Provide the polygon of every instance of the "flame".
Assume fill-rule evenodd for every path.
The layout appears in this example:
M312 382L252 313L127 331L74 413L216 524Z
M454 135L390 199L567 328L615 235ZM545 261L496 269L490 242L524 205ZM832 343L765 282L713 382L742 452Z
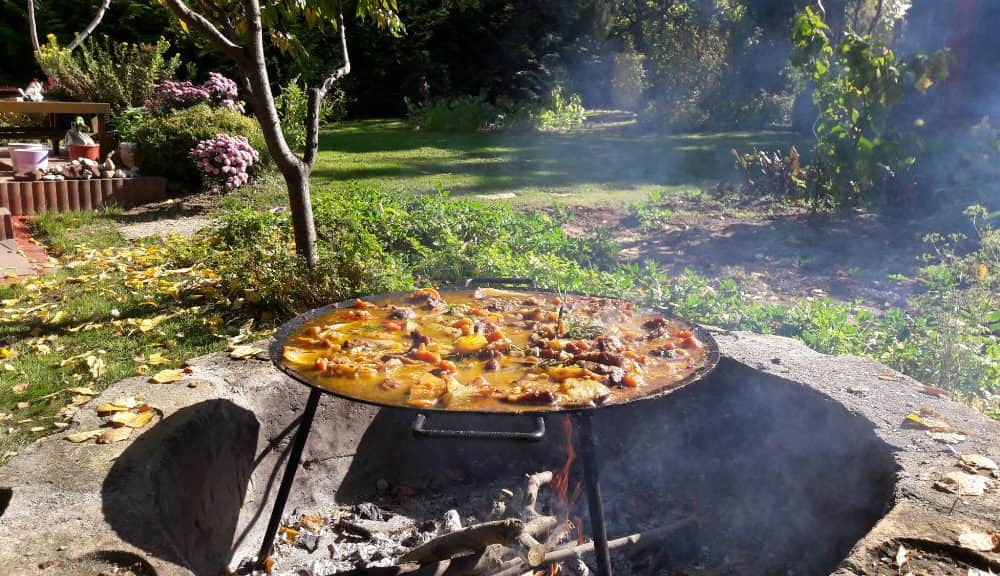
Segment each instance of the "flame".
M573 429L572 422L569 416L562 417L562 425L566 435L566 451L567 457L561 469L554 474L552 484L556 497L557 502L564 508L568 508L572 503L569 497L569 476L572 465L576 458L576 454L573 442ZM578 497L578 491L574 490L576 492Z
M561 570L558 564L553 564L549 567L548 576L557 576L561 571Z

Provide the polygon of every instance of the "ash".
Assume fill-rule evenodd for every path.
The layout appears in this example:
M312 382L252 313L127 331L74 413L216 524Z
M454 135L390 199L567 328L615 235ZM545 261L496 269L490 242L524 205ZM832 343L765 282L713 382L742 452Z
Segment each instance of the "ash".
M436 537L477 523L512 516L508 512L523 495L524 477L514 477L485 484L457 484L447 490L425 491L409 486L391 486L380 479L377 488L379 493L372 501L349 505L340 505L332 509L305 512L297 511L285 517L275 541L273 576L325 576L363 568L391 566L407 551ZM264 571L254 571L253 576L266 576ZM245 562L248 566L253 560L248 558Z

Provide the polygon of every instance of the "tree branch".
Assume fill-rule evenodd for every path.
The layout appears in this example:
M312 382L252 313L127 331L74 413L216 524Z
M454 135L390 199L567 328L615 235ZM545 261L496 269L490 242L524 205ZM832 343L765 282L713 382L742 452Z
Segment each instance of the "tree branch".
M327 93L333 86L337 82L350 73L351 67L346 36L346 28L343 13L342 4L338 1L337 8L337 26L343 60L343 64L328 76L319 87L309 89L308 103L306 121L306 140L303 161L307 169L311 171L315 163L319 145L319 117L321 104Z
M238 64L242 64L244 60L244 53L241 47L221 32L208 20L202 15L190 9L183 0L164 0L174 13L187 25L198 30L214 45Z
M103 0L96 15L83 31L76 36L72 42L66 47L70 52L81 44L96 28L104 17L104 15L110 4L111 0Z
M34 0L27 0L27 15L29 27L29 33L33 48L36 53L40 53L40 46L38 38L34 6Z

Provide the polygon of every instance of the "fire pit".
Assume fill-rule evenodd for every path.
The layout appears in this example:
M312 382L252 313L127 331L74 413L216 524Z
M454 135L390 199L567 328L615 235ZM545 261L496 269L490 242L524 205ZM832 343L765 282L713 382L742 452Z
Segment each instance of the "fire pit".
M719 361L718 347L709 333L693 323L648 311L633 311L631 304L579 295L561 296L538 290L529 279L480 279L467 282L465 287L507 288L490 295L521 299L536 307L524 314L515 313L520 328L530 328L533 352L525 353L501 332L515 327L476 322L476 333L468 316L456 323L456 352L486 359L486 371L503 370L497 359L514 347L518 360L504 359L503 363L515 373L515 380L501 385L502 379L484 380L475 393L457 392L443 378L461 368L425 348L431 340L416 327L404 330L413 339L408 358L436 363L435 373L423 374L409 389L409 398L405 403L388 376L379 377L373 368L359 368L312 354L289 344L305 342L321 347L332 346L347 359L360 347L376 348L373 357L402 366L401 356L381 352L394 350L399 342L389 339L380 351L377 339L348 340L336 329L373 318L366 308L378 305L392 309L383 322L408 321L417 315L411 310L386 303L394 295L370 297L369 301L346 301L305 313L280 328L269 352L278 369L311 388L257 559L260 567L272 553L274 541L321 395L326 393L356 401L417 412L411 431L420 438L536 442L546 434L546 417L559 412L573 417L577 447L582 459L593 543L599 575L608 576L612 573L600 481L600 470L590 413L665 396L707 375ZM486 524L430 546L447 548L473 532L480 542L517 541L526 548L525 565L536 566L546 560L546 549L533 538L555 526L530 527L511 519ZM512 418L531 418L535 427L527 431L428 428L426 414L435 411L491 416L504 411ZM587 313L611 313L611 317L587 320L588 327L601 326L613 331L594 336L593 347L583 339L564 340L564 310L581 305ZM544 384L519 366L526 363L537 373L544 357L552 360ZM416 291L431 311L444 304L436 291ZM473 309L468 313L493 319L512 316L499 298L495 314ZM403 560L442 560L448 557L416 550ZM324 328L317 322L333 317L355 321ZM528 512L532 512L539 485L552 481L551 475L535 482ZM622 343L620 337L648 354L649 362ZM357 384L362 369L372 385ZM643 315L644 333L639 331L635 319ZM544 311L544 304L558 305L558 312ZM442 386L435 394L427 395L437 380ZM456 395L453 406L438 399ZM650 378L648 385L642 385L642 372ZM455 388L467 388L452 377ZM569 558L582 550L565 551ZM605 387L598 378L618 389ZM354 307L338 316L335 312Z

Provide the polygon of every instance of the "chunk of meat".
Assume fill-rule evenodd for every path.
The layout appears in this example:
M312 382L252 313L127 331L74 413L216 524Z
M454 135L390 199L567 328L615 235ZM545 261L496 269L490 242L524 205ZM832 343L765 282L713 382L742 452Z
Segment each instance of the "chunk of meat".
M584 352L573 357L576 362L585 361L589 361L601 364L622 367L625 359L624 355L618 353L604 352Z
M495 356L486 361L484 368L485 371L490 372L494 372L499 370L501 366L499 361Z
M443 303L439 292L433 288L423 288L414 291L409 298L417 305L428 309L432 309Z
M625 374L624 368L616 366L608 365L590 361L578 361L577 365L591 372L606 376L606 383L610 386L621 386L624 380Z
M622 352L623 345L619 338L615 336L600 336L595 341L597 349L602 352Z
M541 389L528 389L512 393L502 399L507 402L522 404L554 404L559 401L559 396L553 391Z
M390 312L387 317L392 320L408 320L416 318L416 312L407 307L400 307L393 305Z
M430 338L422 333L417 329L410 332L411 343L410 350L418 350L421 346L425 346L430 343Z

